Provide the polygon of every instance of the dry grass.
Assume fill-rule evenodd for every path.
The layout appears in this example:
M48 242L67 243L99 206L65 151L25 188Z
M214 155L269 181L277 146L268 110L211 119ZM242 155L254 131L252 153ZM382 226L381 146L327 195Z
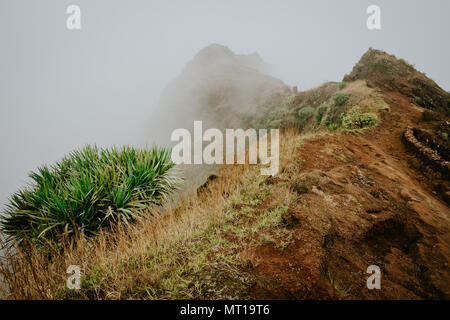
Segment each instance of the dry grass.
M57 248L49 245L46 249L19 248L0 263L0 290L6 299L175 299L206 298L248 298L247 288L257 281L244 270L249 263L256 264L246 253L246 248L260 244L265 241L273 241L281 250L289 244L290 234L282 224L282 214L292 200L293 195L288 186L275 191L265 182L268 177L260 176L260 166L231 165L224 167L218 178L210 182L205 190L180 200L176 205L166 205L153 217L141 218L131 226L118 226L110 232L104 232L89 241L82 237L78 239L75 246L67 244ZM280 176L287 175L293 164L292 154L302 139L291 131L280 136ZM66 288L66 270L69 265L79 265L83 273L81 290L70 290Z
M110 232L103 232L92 242L86 244L84 239L79 239L74 250L67 244L62 251L49 247L50 257L33 248L28 250L27 254L22 254L20 249L16 258L11 257L7 260L12 263L8 268L3 264L1 272L7 283L3 291L11 292L9 298L33 298L52 299L69 295L64 289L67 277L66 268L70 265L79 265L85 274L83 278L90 282L82 284L89 290L79 292L82 298L121 298L121 294L131 291L142 283L152 283L159 277L173 267L170 263L176 263L173 250L180 243L193 236L195 232L204 228L213 223L222 211L224 203L223 195L233 190L247 169L243 166L227 167L222 173L225 178L213 184L207 201L201 197L194 197L181 201L177 208L166 207L156 216L152 218L143 218L130 227L120 226Z

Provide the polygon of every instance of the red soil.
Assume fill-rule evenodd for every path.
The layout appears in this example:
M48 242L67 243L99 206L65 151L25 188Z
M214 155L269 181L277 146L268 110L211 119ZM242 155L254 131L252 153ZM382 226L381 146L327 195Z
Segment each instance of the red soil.
M418 161L415 155L407 151L401 139L406 126L423 127L430 126L420 122L421 110L412 106L410 99L398 92L380 92L392 110L380 114L381 121L377 127L366 132L320 136L309 139L301 146L296 156L302 160L297 173L313 187L299 198L299 203L289 211L294 240L284 251L270 244L259 246L251 252L260 262L253 272L266 284L255 287L252 295L259 298L292 299L424 299L450 298L450 211L448 205L434 192L435 176ZM381 267L381 290L370 290L366 287L367 269L371 264Z

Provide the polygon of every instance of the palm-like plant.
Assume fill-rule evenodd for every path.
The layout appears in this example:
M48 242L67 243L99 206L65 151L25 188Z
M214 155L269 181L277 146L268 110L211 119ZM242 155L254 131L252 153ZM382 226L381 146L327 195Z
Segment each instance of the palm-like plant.
M37 241L45 239L55 240L64 235L70 237L81 232L87 235L95 234L99 229L118 222L130 223L139 215L147 211L152 204L161 205L177 187L180 179L173 174L174 163L170 160L170 150L156 147L138 150L131 147L100 149L95 146L87 146L79 150L74 151L52 166L44 166L29 175L33 182L28 187L15 193L11 197L4 216L0 223L2 231L12 239Z

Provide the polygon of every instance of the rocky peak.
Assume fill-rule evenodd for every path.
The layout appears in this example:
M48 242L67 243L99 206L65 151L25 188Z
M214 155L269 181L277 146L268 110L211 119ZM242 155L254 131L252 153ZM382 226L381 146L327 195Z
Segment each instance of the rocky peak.
M403 59L399 59L383 51L370 48L361 58L359 62L354 67L351 73L343 78L344 81L352 81L362 79L366 80L367 84L372 87L377 87L399 92L411 98L413 102L420 106L446 115L450 115L450 94L437 85L433 80L429 78L423 73L418 71Z

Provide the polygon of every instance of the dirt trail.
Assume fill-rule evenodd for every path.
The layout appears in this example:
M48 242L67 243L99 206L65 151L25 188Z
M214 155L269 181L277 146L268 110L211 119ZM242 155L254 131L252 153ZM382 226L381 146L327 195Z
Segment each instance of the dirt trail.
M254 296L285 299L326 298L391 299L450 298L450 210L446 203L434 193L432 178L412 166L416 157L405 149L401 137L407 126L424 127L429 126L419 122L421 110L411 104L409 99L397 92L380 92L390 107L390 111L382 112L379 126L363 134L357 133L320 136L309 139L301 147L296 157L302 160L297 172L308 191L300 196L297 205L289 209L291 227L294 231L294 240L283 252L270 244L257 247L253 253L260 263L253 272L268 284L254 289ZM368 290L366 286L366 268L371 265L380 266L382 273L382 290Z

